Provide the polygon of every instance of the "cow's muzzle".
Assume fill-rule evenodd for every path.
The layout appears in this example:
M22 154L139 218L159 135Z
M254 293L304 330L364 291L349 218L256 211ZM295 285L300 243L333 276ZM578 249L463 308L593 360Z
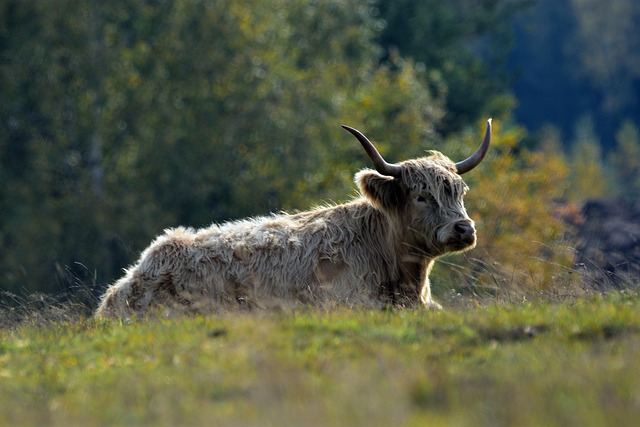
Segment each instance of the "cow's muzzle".
M451 234L448 243L457 249L462 249L475 244L476 242L476 233L474 225L472 221L468 220L462 220L457 222L453 225Z

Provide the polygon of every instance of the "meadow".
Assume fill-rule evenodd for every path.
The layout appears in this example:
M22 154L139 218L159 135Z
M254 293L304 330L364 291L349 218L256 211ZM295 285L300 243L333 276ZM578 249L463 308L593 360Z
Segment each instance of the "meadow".
M0 425L161 425L299 426L353 425L386 426L578 425L582 426L635 425L640 415L640 295L629 290L578 298L509 302L449 296L442 311L284 308L261 311L167 317L162 316L126 321L98 320L82 315L64 320L29 319L1 325L0 333Z

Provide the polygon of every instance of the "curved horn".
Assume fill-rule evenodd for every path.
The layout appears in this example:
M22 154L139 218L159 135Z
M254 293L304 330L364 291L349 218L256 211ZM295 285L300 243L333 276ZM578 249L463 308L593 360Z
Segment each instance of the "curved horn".
M490 118L487 122L487 126L485 135L481 146L477 149L475 153L465 160L457 163L456 164L457 173L461 175L471 170L477 166L482 160L485 156L488 150L490 144L491 134L492 119Z
M366 137L366 136L359 131L346 125L341 126L355 136L361 144L373 162L375 168L380 174L397 178L400 178L401 174L401 167L395 164L391 164L385 161L375 147Z

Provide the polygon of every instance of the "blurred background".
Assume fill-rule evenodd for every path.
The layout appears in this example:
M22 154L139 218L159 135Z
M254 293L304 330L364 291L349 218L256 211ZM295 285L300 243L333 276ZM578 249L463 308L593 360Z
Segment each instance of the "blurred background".
M487 117L494 117L494 144L485 163L465 178L472 189L466 198L467 210L478 223L480 246L466 255L445 258L435 271L435 295L451 292L506 296L518 291L560 293L637 284L640 249L640 167L640 3L634 0L420 0L181 0L175 1L5 0L0 5L0 288L5 294L42 292L51 294L83 292L98 296L164 228L182 225L198 227L237 218L348 200L355 195L353 173L370 164L359 145L339 125L346 123L367 133L389 161L400 161L436 148L455 160L465 157L479 145Z

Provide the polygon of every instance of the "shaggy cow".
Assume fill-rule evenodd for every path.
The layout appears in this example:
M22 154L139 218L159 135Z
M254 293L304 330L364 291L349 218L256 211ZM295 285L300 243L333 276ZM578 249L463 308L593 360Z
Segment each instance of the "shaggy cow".
M146 311L151 307L182 308L197 310L237 306L260 307L269 301L291 300L318 305L329 303L370 306L395 305L440 307L431 297L428 275L435 259L446 253L462 251L473 247L476 242L474 223L467 214L463 204L463 196L468 189L460 176L477 166L486 154L490 142L491 122L489 118L484 140L476 152L466 160L456 164L438 152L431 152L429 156L393 164L387 163L368 139L356 129L342 126L358 139L373 162L375 170L365 169L354 175L363 197L347 203L289 215L283 214L236 221L197 230L181 227L167 230L143 252L138 262L126 271L126 275L108 289L96 313L103 316L125 316Z

